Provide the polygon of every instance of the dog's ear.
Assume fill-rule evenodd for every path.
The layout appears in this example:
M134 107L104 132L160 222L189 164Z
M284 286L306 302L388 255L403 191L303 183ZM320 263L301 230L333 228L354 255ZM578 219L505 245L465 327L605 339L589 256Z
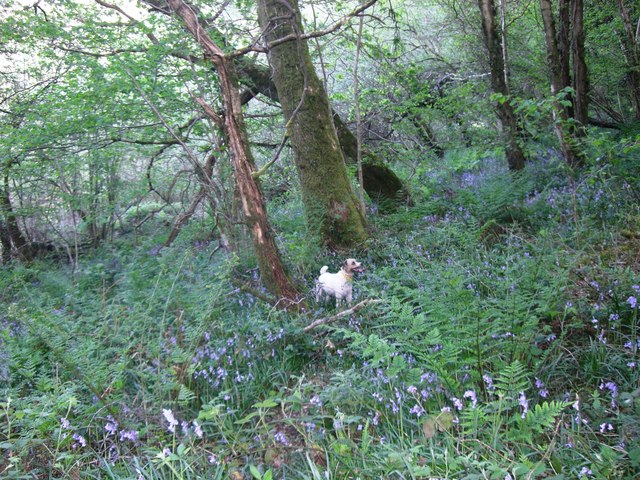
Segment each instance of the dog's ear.
M346 270L348 270L348 266L349 266L348 260L345 260L342 264L342 268Z

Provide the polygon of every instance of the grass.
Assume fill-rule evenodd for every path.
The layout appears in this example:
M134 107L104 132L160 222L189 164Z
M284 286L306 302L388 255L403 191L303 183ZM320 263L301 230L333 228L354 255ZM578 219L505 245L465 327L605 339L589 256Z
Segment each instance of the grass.
M368 267L356 284L357 298L374 297L382 300L347 319L303 333L303 326L334 311L330 306L311 304L312 311L296 315L275 310L234 287L230 279L247 273L240 260L208 255L213 246L195 248L188 231L170 248L157 252L152 234L138 247L122 239L118 245L83 258L76 274L54 264L13 265L0 271L0 296L5 308L0 316L0 470L4 478L108 478L121 479L265 478L317 479L386 478L632 478L640 472L638 342L638 246L638 164L633 147L594 142L594 158L605 158L573 181L561 164L543 158L513 178L488 158L465 170L452 159L452 169L415 174L415 207L391 215L371 217L373 240L354 255ZM295 277L310 288L322 264L338 265L338 259L303 243L299 201L294 198L272 205L271 212Z

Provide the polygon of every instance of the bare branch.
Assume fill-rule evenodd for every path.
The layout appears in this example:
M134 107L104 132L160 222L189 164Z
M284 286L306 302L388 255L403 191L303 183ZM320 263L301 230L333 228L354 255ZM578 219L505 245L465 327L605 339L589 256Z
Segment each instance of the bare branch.
M258 47L253 44L235 51L226 55L229 58L245 55L247 53L253 51L265 53L270 49L287 42L297 40L303 40L325 36L340 29L354 17L358 15L376 3L377 3L377 0L370 0L364 4L363 4L326 29L312 32L300 35L294 33L273 41L267 44L266 48L262 47Z
M304 332L307 332L320 325L327 324L335 321L339 319L357 312L363 308L368 304L376 304L384 301L380 299L368 298L348 309L340 312L332 316L322 318L315 321L303 329Z

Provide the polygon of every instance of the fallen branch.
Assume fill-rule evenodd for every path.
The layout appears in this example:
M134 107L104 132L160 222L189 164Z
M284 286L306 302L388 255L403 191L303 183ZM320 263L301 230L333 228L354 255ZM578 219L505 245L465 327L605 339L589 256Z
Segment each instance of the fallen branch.
M382 299L376 299L368 298L348 309L340 312L332 316L322 318L315 321L303 329L304 332L307 332L316 327L323 324L327 324L349 315L358 311L365 307L368 304L382 303Z

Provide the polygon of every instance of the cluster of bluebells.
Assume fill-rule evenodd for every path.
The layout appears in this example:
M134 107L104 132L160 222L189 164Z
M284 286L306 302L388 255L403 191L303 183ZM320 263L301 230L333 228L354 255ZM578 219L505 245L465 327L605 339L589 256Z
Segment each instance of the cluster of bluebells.
M61 434L62 438L67 438L70 434L73 441L71 448L74 450L81 448L86 447L87 443L85 437L79 434L66 417L60 417L61 429Z
M599 387L600 390L605 391L610 391L611 399L610 403L612 408L616 408L617 404L616 400L618 396L618 388L616 384L611 381L606 382L602 382Z
M198 348L191 362L195 365L194 379L203 379L214 388L221 388L228 380L238 384L254 380L254 376L252 372L255 362L259 360L256 353L260 348L272 357L276 357L276 349L273 345L284 337L284 330L280 329L276 331L266 331L247 336L242 338L236 333L222 342L213 340L209 333L204 334L205 344Z
M134 445L138 445L139 441L139 432L136 430L119 429L119 425L117 421L113 419L111 415L107 416L107 421L104 427L108 437L118 438L120 442L129 442Z
M168 432L174 435L178 434L177 428L179 425L181 431L184 436L188 436L192 433L198 438L203 438L203 431L201 426L195 419L191 422L183 421L179 422L174 415L173 411L170 409L163 409L162 412L167 425L166 426Z

